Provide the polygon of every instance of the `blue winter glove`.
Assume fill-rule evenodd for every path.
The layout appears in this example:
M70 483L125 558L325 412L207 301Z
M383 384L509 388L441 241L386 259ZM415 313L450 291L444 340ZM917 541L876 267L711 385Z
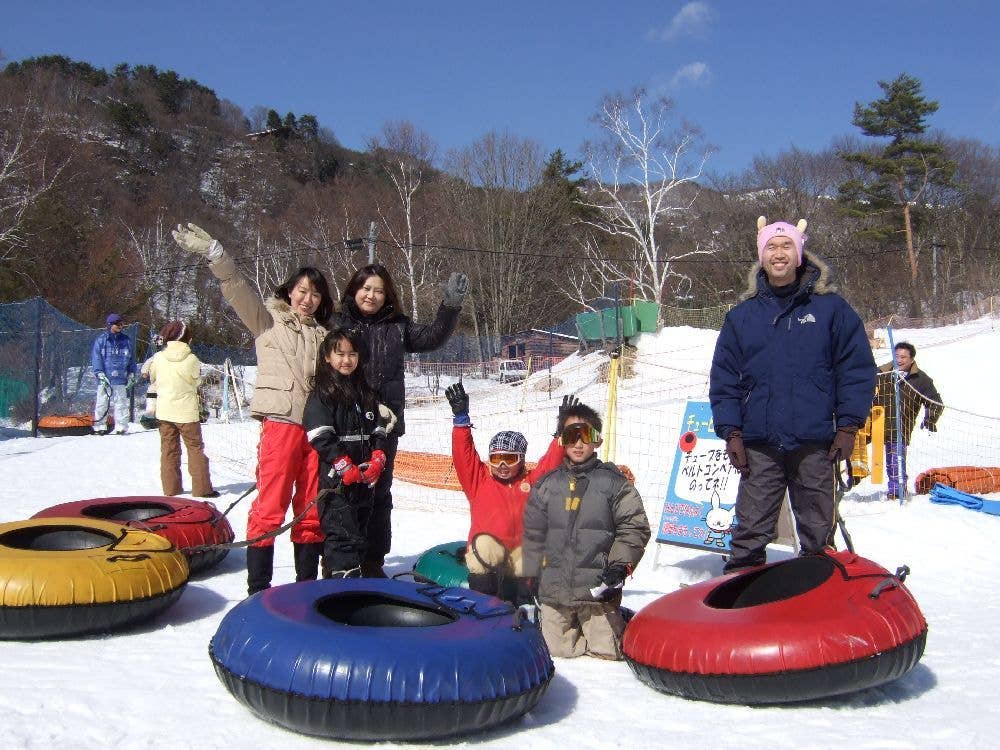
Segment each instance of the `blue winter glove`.
M461 309L468 286L468 279L467 275L457 272L453 272L450 276L445 286L443 298L443 304L448 307L457 308Z

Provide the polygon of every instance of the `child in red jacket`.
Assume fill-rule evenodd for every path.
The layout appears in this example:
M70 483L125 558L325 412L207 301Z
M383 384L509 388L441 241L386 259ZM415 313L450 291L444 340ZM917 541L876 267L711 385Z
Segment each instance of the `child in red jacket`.
M513 601L521 598L518 593L518 581L521 576L521 544L524 510L531 485L562 462L563 450L557 440L553 440L545 454L531 471L525 471L526 438L518 431L499 431L490 441L488 462L482 461L476 451L471 432L472 425L469 416L469 398L460 381L445 390L453 412L452 453L456 474L469 503L471 520L465 559L470 589ZM568 395L564 400L560 412L578 399Z

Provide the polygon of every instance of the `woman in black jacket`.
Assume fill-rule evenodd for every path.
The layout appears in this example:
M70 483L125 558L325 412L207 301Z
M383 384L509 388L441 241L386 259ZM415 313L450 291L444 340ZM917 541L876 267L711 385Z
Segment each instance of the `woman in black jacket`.
M341 300L341 309L334 319L334 327L343 326L358 331L366 342L369 356L363 370L368 383L378 395L379 401L394 412L398 422L384 444L387 463L374 489L373 511L368 524L366 558L362 563L362 574L366 577L384 577L383 564L391 545L391 523L393 466L399 438L405 431L404 411L405 391L404 357L408 353L431 351L443 345L455 329L468 283L467 276L452 272L445 286L443 300L432 323L425 325L416 324L403 314L396 289L388 270L380 264L372 264L357 270L346 285Z

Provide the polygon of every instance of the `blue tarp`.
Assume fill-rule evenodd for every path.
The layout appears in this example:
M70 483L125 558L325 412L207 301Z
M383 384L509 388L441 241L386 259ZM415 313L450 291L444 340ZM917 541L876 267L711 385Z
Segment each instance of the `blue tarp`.
M937 483L930 492L930 499L932 503L959 505L963 507L994 515L1000 515L1000 500L987 499L960 491L947 485Z

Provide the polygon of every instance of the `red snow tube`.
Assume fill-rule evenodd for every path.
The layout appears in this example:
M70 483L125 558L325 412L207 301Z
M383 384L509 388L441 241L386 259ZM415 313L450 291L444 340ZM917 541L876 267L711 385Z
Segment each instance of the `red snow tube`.
M905 674L921 659L926 640L927 624L916 602L902 582L908 570L901 567L895 575L871 561L846 551L801 557L696 584L664 596L639 611L626 629L623 646L626 659L639 680L655 689L689 698L726 703L769 704L811 700L881 685Z
M100 498L64 503L47 508L35 514L32 518L55 517L80 517L113 521L135 528L155 533L168 539L187 559L192 574L213 567L229 554L226 548L198 549L203 546L223 544L234 541L234 533L228 521L212 503L181 497L159 496L129 496Z

